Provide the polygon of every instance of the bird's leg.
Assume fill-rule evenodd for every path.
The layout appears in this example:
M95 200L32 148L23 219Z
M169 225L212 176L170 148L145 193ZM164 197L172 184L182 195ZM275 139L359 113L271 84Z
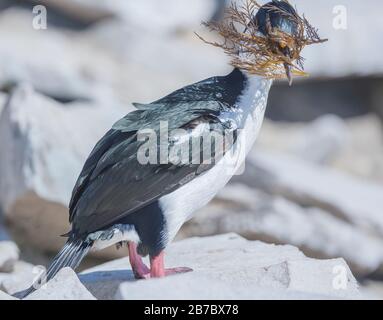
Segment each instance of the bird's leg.
M164 252L163 250L160 254L154 257L150 257L150 277L153 278L157 278L175 274L188 272L193 271L191 268L183 267L165 269L164 266Z
M150 269L144 264L141 257L137 252L137 244L133 242L128 242L129 258L130 263L135 277L137 279L143 279L147 278L150 273Z
M137 252L137 244L128 241L129 259L134 274L136 279L144 279L165 277L165 276L193 271L191 268L184 267L172 268L165 269L164 264L164 250L158 255L154 257L150 257L150 269L144 264L141 257Z

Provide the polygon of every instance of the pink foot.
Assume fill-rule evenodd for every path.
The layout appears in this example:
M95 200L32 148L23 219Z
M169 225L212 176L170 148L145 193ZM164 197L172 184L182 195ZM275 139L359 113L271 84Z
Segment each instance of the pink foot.
M183 267L170 268L166 269L164 267L164 252L162 251L159 255L155 257L151 257L150 260L151 268L150 273L147 278L158 278L176 274L184 273L193 271L191 268Z
M129 260L132 267L132 270L136 279L145 279L147 274L150 274L150 270L143 262L141 257L137 252L137 246L134 242L129 242L128 244L129 256Z
M128 243L129 254L129 258L135 278L138 279L143 279L158 278L172 275L177 274L189 272L193 271L191 268L183 267L170 268L166 269L164 267L164 252L161 252L158 256L150 258L150 269L144 264L141 257L137 252L137 245L132 242Z

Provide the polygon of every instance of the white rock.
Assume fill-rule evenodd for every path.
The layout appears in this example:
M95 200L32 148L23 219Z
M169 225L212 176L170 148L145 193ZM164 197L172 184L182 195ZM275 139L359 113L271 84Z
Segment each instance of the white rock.
M0 290L0 300L20 300L16 298L11 296Z
M0 241L0 272L10 272L13 270L15 262L18 260L19 256L19 250L17 246L14 242L10 241Z
M123 115L125 110L116 106L103 107L99 105L76 103L65 105L60 104L33 91L31 87L25 85L16 89L8 105L4 108L0 124L2 152L0 158L1 193L0 197L2 204L6 210L10 208L17 196L33 191L38 195L50 201L65 204L69 202L71 192L85 159L99 138ZM88 125L83 125L86 118ZM22 151L28 149L28 153Z
M249 239L295 245L311 256L332 258L342 256L356 273L364 275L375 271L383 262L383 239L376 237L341 219L324 210L317 208L304 208L288 200L278 196L274 197L257 190L238 184L230 184L220 192L213 202L196 214L195 218L186 224L181 230L179 237L202 236L211 235L229 232L234 232L242 235Z
M331 165L335 168L350 173L350 174L382 184L383 182L383 133L382 120L376 115L370 114L368 115L347 120L346 124L348 129L349 135L348 143L344 145L341 151Z
M259 140L257 140L257 146L272 150L291 154L310 162L326 165L330 165L339 155L350 141L351 133L346 121L334 115L324 115L310 123L295 123L275 122L268 120L264 121Z
M334 115L324 115L305 127L300 138L296 143L295 152L301 158L314 163L325 164L331 159L338 154L340 149L347 144L348 132L345 121L341 118Z
M44 285L24 299L29 300L95 300L94 296L86 290L86 288L82 285L77 276L73 270L69 268L64 268L52 279Z
M142 29L149 28L158 32L174 32L174 30L181 28L187 28L191 29L199 25L202 21L206 21L213 15L215 8L215 1L209 0L195 0L191 2L187 0L163 0L159 2L155 0L133 1L116 0L108 2L100 0L68 0L63 7L72 8L72 11L78 9L109 13L114 15L128 22L138 28Z
M310 123L300 123L274 122L269 120L265 120L258 140L256 145L271 151L287 153L308 161L332 167L359 177L382 183L383 181L383 136L382 123L378 116L373 114L366 115L345 120L333 115L325 115Z
M289 198L303 205L318 207L326 210L379 237L383 236L383 217L380 212L383 205L383 187L378 184L359 179L332 169L309 163L298 158L274 152L269 152L258 148L249 157L249 164L255 165L253 173L258 174L257 178L248 175L241 178L246 183L254 186L254 182L259 187L271 193Z
M87 40L94 42L97 47L107 47L110 55L118 57L116 71L113 75L114 81L110 83L126 102L148 102L156 100L182 87L215 75L222 75L229 73L232 69L228 64L228 59L223 51L204 43L192 33L168 34L159 36L154 30L138 30L134 26L126 25L120 21L108 20L93 27L84 34ZM201 27L192 30L204 35L206 30ZM185 52L188 52L187 64L185 62Z
M341 259L325 260L318 260L307 258L297 248L290 246L277 246L246 240L234 234L225 235L203 238L193 238L174 243L168 249L166 259L167 267L187 266L193 269L193 273L171 277L161 280L137 281L131 281L131 273L124 273L127 281L115 292L116 282L111 283L109 296L104 298L112 298L116 293L116 298L133 299L181 299L220 298L225 299L278 298L282 299L303 297L312 298L326 297L331 298L355 298L359 297L356 281L345 262ZM108 271L113 278L122 277L121 269L129 269L128 259L122 258L90 270L85 271L88 281L84 283L92 293L98 295L88 284L91 283L95 289L97 282L101 283L105 293L107 285L104 276ZM338 291L333 285L335 267L342 271L343 289ZM180 290L163 290L166 288L177 288ZM189 284L194 280L195 284L189 289ZM200 292L209 289L205 294Z
M0 154L0 204L16 236L20 237L30 245L43 250L57 251L66 240L58 235L69 231L68 218L68 205L72 189L86 159L94 145L113 124L117 120L129 111L117 105L111 100L106 104L96 104L74 103L63 105L36 93L29 86L23 86L14 91L9 104L4 108L0 121L0 143L2 150Z
M61 99L92 99L110 91L107 84L115 71L113 59L105 55L103 50L95 48L72 33L60 31L51 26L47 30L39 31L32 28L32 12L13 8L1 12L0 27L0 33L3 43L0 49L0 86L7 86L12 83L29 82L40 92Z
M89 269L86 270L79 275L79 279L88 290L99 300L111 300L115 299L115 295L121 283L128 281L134 281L135 279L133 274L131 270L128 270L130 267L129 261L123 258L121 262L117 260L119 262L112 261L101 265L101 266Z
M333 297L288 290L285 291L271 288L259 288L249 287L242 285L238 286L234 285L204 276L198 276L191 274L177 275L160 279L147 281L133 282L125 282L120 285L114 299L121 300L218 300L291 300L308 299L312 300L327 299L333 299Z
M216 74L223 74L229 69L225 55L221 50L205 44L194 35L193 31L204 31L199 22L209 15L207 0L199 0L188 3L187 10L179 5L180 1L166 0L177 4L161 13L155 11L159 1L151 1L144 5L140 2L122 1L112 2L98 1L99 7L113 7L124 6L128 7L129 15L134 15L134 19L107 19L80 33L56 28L50 24L47 30L36 31L31 26L31 13L18 9L3 10L0 14L0 33L3 45L0 49L0 86L23 82L31 83L36 90L50 96L67 101L83 98L95 100L103 99L111 93L128 104L132 102L148 102L156 100L181 86L186 85ZM182 11L186 15L193 15L194 24L198 27L188 27L189 23L182 15L178 16L179 25L189 29L189 32L176 32L172 26L170 32L164 31L158 23L172 24L168 13L174 9L174 18ZM85 4L85 14L96 7L94 0ZM132 6L141 13L149 16L144 19L137 19L138 11L130 11ZM52 6L72 6L66 1L62 5L52 0ZM205 6L201 17L197 11L195 17L192 12L194 7L199 11ZM154 18L165 14L169 17L165 20ZM185 63L185 52L188 53L188 63ZM143 9L146 5L153 8L149 10ZM75 16L79 15L80 10L75 11ZM150 24L147 20L153 20Z
M27 263L23 261L17 261L14 266L13 272L9 273L0 273L0 290L2 290L9 294L13 294L17 292L21 291L30 287L39 273L40 269L36 269L32 264Z

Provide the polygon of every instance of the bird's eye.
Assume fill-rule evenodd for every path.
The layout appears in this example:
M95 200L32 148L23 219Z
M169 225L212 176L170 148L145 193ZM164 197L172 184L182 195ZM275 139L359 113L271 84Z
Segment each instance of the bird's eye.
M279 45L281 49L282 49L286 48L287 44L286 42L279 42Z

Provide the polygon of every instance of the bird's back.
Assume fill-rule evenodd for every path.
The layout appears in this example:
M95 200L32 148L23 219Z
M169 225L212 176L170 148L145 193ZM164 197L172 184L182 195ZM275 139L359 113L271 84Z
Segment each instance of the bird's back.
M128 215L148 205L154 201L174 191L212 168L214 164L205 165L200 163L179 164L167 163L141 164L137 159L137 154L145 142L137 139L141 130L149 128L160 136L160 123L167 123L168 130L183 129L190 135L194 135L196 126L202 124L209 124L207 130L222 133L227 130L228 120L221 116L232 112L236 102L246 86L246 77L238 70L225 77L213 77L176 91L165 97L150 104L135 104L138 109L130 113L116 123L97 144L87 160L84 166L73 191L70 206L70 221L73 225L72 232L79 236L86 235L101 229L124 216ZM226 151L221 150L215 156L219 159ZM158 149L159 145L153 147Z

